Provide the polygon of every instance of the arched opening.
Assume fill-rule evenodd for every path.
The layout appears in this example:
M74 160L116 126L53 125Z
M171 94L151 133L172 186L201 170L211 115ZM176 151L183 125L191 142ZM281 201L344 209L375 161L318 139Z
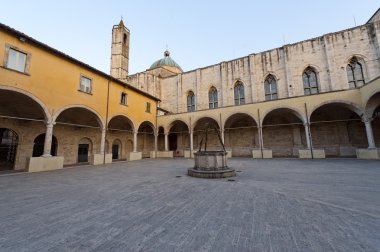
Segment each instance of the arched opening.
M258 148L259 144L259 140L258 136L257 125L254 119L250 116L246 114L242 113L238 113L229 117L226 121L224 128L225 146L227 150L230 149L232 150L232 156L237 157L252 157L252 149Z
M299 113L291 109L287 108L280 108L274 110L270 112L265 116L262 124L263 138L263 147L266 148L271 149L273 157L298 157L298 150L301 148L306 148L307 144L306 138L305 131L302 118Z
M153 124L147 121L144 121L139 127L138 132L138 136L137 145L138 143L137 150L138 152L142 152L142 157L145 158L149 158L150 156L150 151L154 151L154 128Z
M373 118L372 125L373 133L374 135L375 145L378 149L380 146L380 103L374 111L372 117Z
M112 147L112 158L113 160L117 160L122 159L121 155L122 145L121 141L119 139L115 139L113 142Z
M234 99L235 105L240 105L245 104L244 84L240 81L237 81L234 86Z
M367 141L365 127L358 114L353 111L353 108L346 104L340 103L331 103L329 104L325 104L313 111L310 117L310 125L313 147L316 148L320 148L325 150L326 157L356 157L356 148L367 148Z
M88 163L89 161L89 157L92 153L92 149L93 147L91 139L90 139L86 137L79 140L78 147L77 163Z
M193 136L194 140L194 149L195 151L199 150L199 145L201 140L204 136L204 133L205 127L207 123L211 126L217 128L215 129L220 130L219 123L218 125L217 121L209 117L204 117L195 122L194 127ZM221 146L217 133L215 130L211 130L208 134L207 145L207 150L221 150Z
M178 120L177 120L172 123L171 124L169 132L169 150L173 152L173 156L178 157L183 157L184 155L184 151L186 150L190 150L190 138L189 129L186 123L182 121Z
M45 105L31 94L24 91L13 88L2 87L0 90L0 126L3 130L4 143L1 148L2 150L2 165L7 169L25 169L27 158L32 156L33 150L33 136L41 132L45 132L46 130L45 122L51 119ZM18 144L23 146L18 148L16 144L4 144L10 141Z
M193 91L188 91L187 94L187 112L194 112L195 110L195 95Z
M123 115L119 115L112 117L108 124L108 137L116 139L120 139L120 142L118 143L119 147L121 147L124 139L124 141L128 139L133 139L133 132L134 128L132 120L131 120L127 117ZM116 155L116 149L117 147L113 145L112 148L113 160L119 159L124 160L128 157L129 157L129 153L133 151L133 147L129 149L127 144L126 148L119 148L121 149L117 152L120 154ZM119 157L117 158L113 158L117 156Z
M44 151L45 133L39 135L34 139L33 152L32 157L38 157L42 156ZM53 134L52 141L51 150L50 155L55 156L57 155L57 151L58 143L57 139Z
M10 129L6 128L0 128L0 171L6 170L10 170L14 169L16 158L17 149L19 140L17 133Z
M89 162L89 155L100 154L101 135L103 124L101 117L98 113L90 108L77 106L79 107L69 107L60 112L56 117L55 121L54 132L58 139L62 139L62 142L65 144L65 148L60 148L59 155L64 155L64 165L71 165L77 163L85 163Z
M380 92L378 92L371 96L366 105L365 110L365 116L371 120L372 119L371 123L375 145L378 149L380 146Z
M164 129L163 127L159 127L158 134L158 151L165 151L165 134Z

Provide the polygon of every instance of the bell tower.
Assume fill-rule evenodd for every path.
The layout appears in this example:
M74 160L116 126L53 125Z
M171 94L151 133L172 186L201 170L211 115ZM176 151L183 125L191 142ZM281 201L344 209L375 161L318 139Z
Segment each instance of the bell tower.
M129 63L129 54L130 36L130 32L124 25L123 20L121 20L118 25L114 25L112 31L111 65L111 76L120 80L125 81L128 75Z

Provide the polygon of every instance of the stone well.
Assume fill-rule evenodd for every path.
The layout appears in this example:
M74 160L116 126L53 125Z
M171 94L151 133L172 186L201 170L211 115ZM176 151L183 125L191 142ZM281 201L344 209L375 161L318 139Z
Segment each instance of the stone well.
M202 151L194 153L194 158L195 164L193 168L188 169L188 175L193 177L204 178L224 178L236 176L235 170L227 167L227 151Z

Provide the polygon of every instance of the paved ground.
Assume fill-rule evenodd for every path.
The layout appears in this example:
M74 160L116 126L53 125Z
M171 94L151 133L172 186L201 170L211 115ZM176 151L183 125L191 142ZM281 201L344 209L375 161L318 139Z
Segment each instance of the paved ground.
M307 161L286 159L276 160L233 159L228 163L239 171L236 181L195 179L186 176L186 168L192 166L192 160L176 159L172 160L147 160L119 163L103 167L80 167L51 172L0 176L0 251L192 251L380 251L380 161L338 160Z

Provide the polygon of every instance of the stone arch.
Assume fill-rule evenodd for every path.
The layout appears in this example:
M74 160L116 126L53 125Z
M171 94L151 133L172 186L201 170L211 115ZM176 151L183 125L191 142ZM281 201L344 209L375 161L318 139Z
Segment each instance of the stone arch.
M57 120L64 112L69 110L70 109L77 109L75 108L86 110L93 114L98 122L99 126L102 128L106 127L105 126L105 122L102 116L95 110L85 105L79 104L70 104L72 105L68 105L61 108L55 112L52 118L53 122L57 122Z
M307 142L304 125L305 121L304 117L298 109L286 106L279 106L281 107L274 108L266 112L263 116L262 123L261 122L262 130L263 146L266 148L271 149L274 157L298 157L299 149L307 147Z
M278 82L280 79L276 73L272 71L268 71L264 76L263 74L263 77L261 81L262 84L263 82L263 85L265 81L269 76L273 76L276 81Z
M112 121L116 119L120 119L119 118L126 122L131 126L131 130L132 132L136 129L135 124L132 119L130 119L127 115L123 114L116 114L109 118L109 119L106 126L111 127L109 126L111 122Z
M138 152L142 152L142 157L145 158L150 157L150 152L154 150L155 132L155 128L153 123L149 121L142 121L144 122L140 123L137 129L137 150Z
M351 102L344 100L329 100L331 101L326 101L319 104L315 106L310 110L308 112L309 120L310 122L311 115L318 109L323 106L331 104L338 104L351 110L356 113L359 117L362 117L363 115L363 109L358 105L352 102Z
M197 121L195 121L192 127L193 135L193 140L194 150L198 150L200 142L204 135L204 127L205 123L211 123L216 126L217 130L221 129L219 122L215 119L211 117L207 116L199 118ZM221 150L221 146L217 135L217 133L213 130L209 132L208 137L208 141L207 145L209 150Z
M262 126L265 119L268 115L274 111L279 110L285 110L288 112L289 112L299 118L302 122L302 123L306 123L306 119L304 115L301 111L301 110L295 107L289 106L285 106L281 105L272 108L268 110L263 114L261 119L260 123Z
M193 124L192 122L191 129L193 131L194 131L196 126L203 120L210 120L214 122L215 124L216 122L216 126L220 129L221 127L220 123L219 123L217 118L214 118L214 117L210 115L211 116L202 116L195 120Z
M348 102L329 101L318 105L311 112L309 118L313 147L316 148L324 149L327 157L333 157L337 156L344 157L356 157L356 148L363 148L367 147L367 138L364 124L362 121L362 114L360 109Z
M37 104L41 110L42 110L45 121L50 122L52 119L52 117L47 106L36 96L29 92L25 90L13 87L2 85L0 85L0 92L1 90L13 92L23 95L27 97Z
M365 102L365 107L364 105L365 111L364 109L365 113L364 114L366 118L371 118L375 110L380 103L380 88L377 88L370 94L368 98Z
M252 157L252 151L254 148L258 148L259 144L258 131L257 124L254 118L250 115L246 113L240 112L231 115L225 120L223 128L224 132L224 143L227 150L231 150L233 156L248 157Z
M179 156L183 157L186 150L190 150L190 133L188 124L182 120L174 120L169 126L168 137L169 151L173 151L173 155L175 156Z

